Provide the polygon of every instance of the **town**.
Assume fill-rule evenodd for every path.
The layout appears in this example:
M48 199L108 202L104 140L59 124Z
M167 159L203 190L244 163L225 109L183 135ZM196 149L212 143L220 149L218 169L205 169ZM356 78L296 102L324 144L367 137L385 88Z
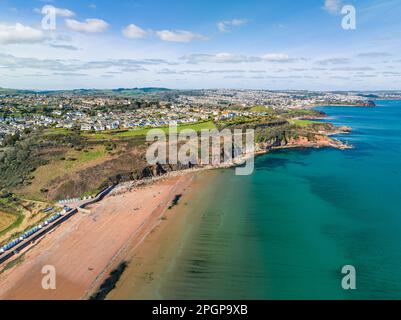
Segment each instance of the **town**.
M90 132L97 132L119 130L138 130L142 128L151 128L198 123L211 120L216 121L244 116L257 115L266 115L269 109L281 110L306 108L321 105L353 105L368 106L374 103L366 96L353 92L336 92L282 91L218 89L214 90L189 90L183 91L163 89L146 90L136 89L134 94L130 89L124 90L105 90L53 92L7 91L3 89L0 93L0 142L7 136L11 136L20 132L32 130L39 128L74 129Z

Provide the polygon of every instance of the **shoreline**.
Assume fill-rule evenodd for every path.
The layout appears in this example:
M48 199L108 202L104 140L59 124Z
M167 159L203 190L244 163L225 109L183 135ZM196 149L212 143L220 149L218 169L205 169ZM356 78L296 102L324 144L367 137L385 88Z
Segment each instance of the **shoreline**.
M96 279L88 289L82 299L86 300L90 299L98 293L100 288L110 277L113 271L118 270L122 264L129 263L128 261L133 255L136 249L140 247L153 232L165 221L164 217L169 209L169 207L176 197L177 193L183 193L191 184L193 177L193 173L186 173L179 176L182 184L176 184L170 191L169 201L164 201L156 208L152 214L156 214L156 219L150 219L142 223L140 228L135 232L131 236L109 263L108 265ZM170 177L166 180L174 179L176 177ZM120 275L121 276L125 270L123 270ZM152 188L156 185L152 184ZM126 192L134 192L133 190ZM118 281L120 277L116 279Z
M141 244L149 233L153 231L156 226L162 222L162 218L177 193L184 192L191 180L185 175L156 182L152 185L139 188L130 193L108 196L104 201L90 207L91 212L87 214L80 214L58 227L46 236L39 240L25 252L21 253L13 259L11 267L3 266L7 270L0 271L0 298L12 300L72 300L87 299L109 274L109 268L117 261L122 258L125 249L133 243L137 245ZM41 285L43 277L42 268L49 265L54 266L56 273L57 286L56 290L44 290Z
M214 195L216 190L215 182L219 183L219 172L210 170L194 174L190 187L183 193L179 204L167 213L165 222L152 232L144 242L136 250L130 251L126 258L127 266L123 273L119 276L112 289L105 299L108 300L146 300L151 299L162 300L167 297L165 292L162 292L162 286L163 276L170 272L177 262L177 259L186 242L193 237L194 232L202 222L203 216L198 209L204 207L203 199ZM188 209L188 205L197 210ZM211 182L214 187L207 187Z
M169 216L166 223L160 227L160 222L148 235L148 237L144 237L140 243L128 244L124 250L114 263L110 264L107 270L99 280L97 288L93 288L87 292L86 299L89 299L98 293L97 289L102 286L106 286L107 293L103 299L125 299L123 294L116 290L116 286L121 286L120 282L128 278L127 273L131 273L130 268L134 258L141 255L141 252L147 252L151 251L152 246L161 246L156 243L158 238L171 238L171 230L165 230L169 227L174 227L173 221L176 223L182 223L183 217L177 217L182 209L177 210L172 210L173 217ZM224 164L222 165L201 167L170 172L162 176L145 180L128 182L120 184L113 192L117 194L131 192L137 185L144 185L153 184L161 180L168 179L179 176L191 175L191 180L194 179L195 174L204 172L212 174L213 170L226 169L238 166L238 164ZM255 157L268 154L268 153L280 150L304 148L336 148L342 150L352 148L335 139L342 145L334 144L326 144L312 143L305 145L300 144L291 146L275 147L269 150L258 151L253 154ZM139 274L144 274L143 268L140 264L133 267L138 268L142 271L132 272L137 274L136 281L141 283L146 292L146 279L141 278ZM192 181L188 184L189 190L181 196L192 198L192 192L196 192L196 187ZM124 263L124 270L113 279L113 273L118 271ZM138 294L138 299L149 299L153 298L145 293L142 297ZM244 161L252 155L247 154L241 157ZM334 132L329 135L335 135L344 132ZM164 249L168 248L169 244L167 242ZM153 235L153 231L158 234ZM155 259L153 256L150 260Z
M80 215L58 227L47 236L37 241L34 245L11 261L11 267L3 266L8 270L0 271L0 299L88 299L94 295L100 287L121 264L131 259L163 221L163 217L176 197L185 193L188 187L193 193L192 184L195 173L233 167L240 165L250 157L266 154L275 150L280 150L302 148L327 148L348 149L350 147L338 140L329 138L329 136L345 132L336 131L328 133L321 133L322 139L316 142L304 141L291 141L288 145L263 149L259 147L251 154L245 154L232 163L202 166L170 172L164 175L138 181L132 181L120 184L101 202L90 207L91 212L86 215ZM57 270L61 269L61 287L55 292L40 290L41 268L44 263L55 266ZM134 213L139 216L134 223L131 219L132 212L127 212L127 204L135 205L138 200L145 208L135 208ZM102 241L97 239L103 233L108 235ZM96 226L98 220L104 220L101 226ZM117 210L119 214L118 219L112 216ZM89 255L88 259L79 259L83 255ZM115 241L114 245L109 246L109 241ZM26 274L36 274L29 278ZM119 228L124 228L124 232L120 232ZM107 249L100 253L100 248ZM75 243L75 247L68 244ZM120 277L125 276L123 271ZM121 206L120 201L126 205ZM154 204L148 204L154 200Z
M372 106L360 104L323 104L325 105L319 104L313 104L315 105L311 105L299 107L300 109L304 108L305 109L309 109L323 107L351 107L368 108L374 108L377 106ZM372 100L375 101L379 101L377 100Z

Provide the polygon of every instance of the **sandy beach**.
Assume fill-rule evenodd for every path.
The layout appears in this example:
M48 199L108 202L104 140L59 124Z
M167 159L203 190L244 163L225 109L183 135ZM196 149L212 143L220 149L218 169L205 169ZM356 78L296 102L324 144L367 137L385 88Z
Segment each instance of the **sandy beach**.
M215 179L218 175L220 171L210 170L194 174L190 187L182 195L179 204L172 209L167 211L165 216L166 220L155 229L146 239L141 245L135 248L131 247L126 253L127 267L115 285L115 289L107 295L107 299L112 300L132 300L165 299L164 294L160 287L161 282L165 275L169 273L177 261L176 258L180 253L184 244L192 237L194 232L201 222L203 216L198 212L202 212L201 208L205 207L204 199L210 197L210 192L216 189L207 187L211 183L215 183ZM196 208L200 210L192 210Z
M113 192L100 202L88 208L89 212L80 212L41 239L0 268L0 299L73 299L89 299L109 276L112 271L116 269L124 262L128 262L128 270L122 274L120 280L116 283L117 289L112 291L107 298L115 299L136 298L134 299L152 298L158 295L153 286L148 286L148 282L153 282L153 274L160 274L161 270L151 271L172 262L161 263L163 259L171 259L185 234L190 228L192 221L188 221L182 208L170 210L178 194L181 201L192 201L190 194L203 189L202 179L194 183L197 172L205 172L214 167L206 166L185 171L172 173L160 178L147 181L126 183L118 186ZM43 270L44 266L53 266L56 271L56 290L46 290L42 288ZM314 145L307 145L307 141L292 141L284 148L340 146L329 144L333 141L328 138L323 138ZM233 165L221 165L222 169ZM267 149L256 153L265 154Z
M89 208L90 214L79 213L40 240L26 251L17 256L13 265L4 270L4 264L0 270L0 299L85 299L89 298L108 276L115 266L121 263L129 253L138 248L152 231L166 221L165 215L177 195L182 194L191 183L194 174L186 174L159 180L153 184L135 188L130 191L118 192L109 196L99 203ZM54 266L56 271L56 290L44 290L41 285L43 277L42 270L43 266Z

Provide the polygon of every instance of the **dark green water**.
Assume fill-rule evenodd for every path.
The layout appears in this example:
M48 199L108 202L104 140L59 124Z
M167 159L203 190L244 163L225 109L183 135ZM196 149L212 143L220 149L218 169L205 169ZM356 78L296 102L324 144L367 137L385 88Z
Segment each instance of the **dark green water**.
M332 123L352 126L354 131L351 135L338 137L353 144L356 149L344 151L328 149L280 151L257 158L254 175L247 177L235 176L235 170L221 170L208 188L197 196L202 205L188 206L189 210L198 211L202 218L192 230L178 252L173 264L169 268L158 285L159 298L200 299L401 299L401 102L378 102L378 107L374 109L346 107L326 107L321 109L333 117ZM346 265L354 265L357 271L357 291L344 291L341 287L341 268Z

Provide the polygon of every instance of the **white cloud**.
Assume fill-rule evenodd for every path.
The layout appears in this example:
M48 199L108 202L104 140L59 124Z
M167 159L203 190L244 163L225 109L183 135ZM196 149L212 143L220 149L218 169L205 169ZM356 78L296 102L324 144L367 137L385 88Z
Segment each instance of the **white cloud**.
M231 20L228 20L219 22L217 25L218 29L222 32L228 32L230 29L230 27L236 27L244 25L248 23L248 20L246 19L235 19Z
M324 9L330 13L339 13L341 9L342 1L343 0L325 0Z
M100 60L86 61L66 59L44 59L20 57L8 54L4 54L0 52L0 66L9 69L22 69L24 70L29 69L50 70L60 72L72 72L92 70L97 70L118 69L122 71L135 70L146 70L144 66L168 65L171 64L167 61L159 59L116 59Z
M357 55L357 58L383 58L392 56L392 54L385 52L369 52L365 53L362 53Z
M197 39L206 40L204 36L190 32L190 31L179 30L177 31L163 30L161 31L157 31L156 34L160 39L164 41L177 42L190 42L193 40Z
M106 21L99 19L86 19L85 22L81 22L76 20L71 19L67 19L66 22L67 27L75 31L87 33L100 33L104 32L108 29L109 25Z
M228 31L227 28L226 24L223 22L219 22L217 25L218 29L222 32L226 32Z
M328 65L335 65L344 64L348 64L352 61L348 58L329 58L325 59L319 60L315 62L316 64L325 66Z
M254 59L239 55L235 55L228 53L219 53L215 55L212 60L215 62L222 63L231 63L242 62L246 62Z
M45 40L45 36L44 31L27 26L25 26L19 22L14 25L0 24L0 43L5 44L33 43L37 43L41 42Z
M250 63L263 62L286 63L295 62L299 60L306 60L303 58L291 58L286 54L276 53L272 53L266 54L262 56L255 56L239 55L228 53L219 53L214 55L210 54L195 54L187 55L181 58L183 60L190 64L207 63Z
M145 38L148 34L148 32L143 29L139 27L134 24L131 24L123 28L122 32L125 37L131 39L138 39Z
M187 61L186 62L191 64L206 63L235 63L252 62L256 62L262 59L255 57L249 57L242 55L237 55L229 53L219 53L217 54L193 54L184 56L180 59Z
M49 47L57 49L61 49L75 51L79 50L79 48L75 46L66 44L52 43L48 43Z
M285 62L290 60L289 56L286 54L274 53L270 53L262 56L262 59L266 61L275 62Z
M72 11L68 9L62 8L58 8L51 5L46 5L41 9L41 13L44 15L50 13L48 12L54 9L56 13L57 16L67 18L75 16L75 13Z

